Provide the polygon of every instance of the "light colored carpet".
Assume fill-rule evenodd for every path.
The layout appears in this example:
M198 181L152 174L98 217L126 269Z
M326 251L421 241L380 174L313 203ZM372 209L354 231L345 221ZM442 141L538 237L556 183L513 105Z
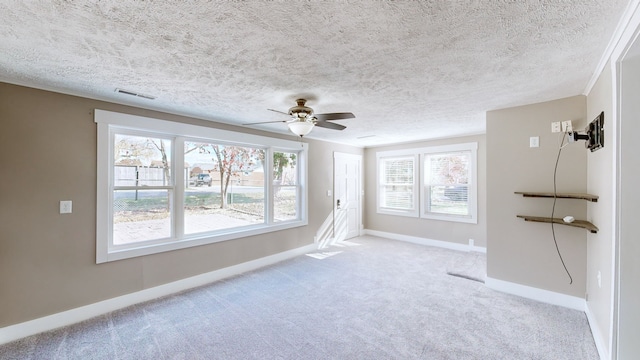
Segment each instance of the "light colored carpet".
M453 271L484 280L484 258L482 254L460 252L371 237L351 239L351 246L336 246L318 251L319 256L302 256L272 266L199 288L118 311L72 326L26 338L0 347L0 359L554 359L597 359L598 355L584 313L500 293L489 289L481 282L446 274Z

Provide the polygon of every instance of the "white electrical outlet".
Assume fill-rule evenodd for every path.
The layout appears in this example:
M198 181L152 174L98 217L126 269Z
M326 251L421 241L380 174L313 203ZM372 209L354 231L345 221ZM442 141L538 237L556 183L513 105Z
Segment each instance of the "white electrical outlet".
M539 147L539 137L535 136L536 137L530 137L530 145L529 143L530 148L535 148Z
M601 282L602 278L601 280L601 273L602 272L598 271L597 276L598 287L601 288L601 284L602 286Z
M566 120L568 121L562 121L561 126L561 131L564 132L569 132L573 131L572 125L572 121L570 120Z
M552 122L551 125L551 129L552 133L557 133L561 132L561 123L559 122Z
M67 214L72 213L72 201L60 201L60 214Z

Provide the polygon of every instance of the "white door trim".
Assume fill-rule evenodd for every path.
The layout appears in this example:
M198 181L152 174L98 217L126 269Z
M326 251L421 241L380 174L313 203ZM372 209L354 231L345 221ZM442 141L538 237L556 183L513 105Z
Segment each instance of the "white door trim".
M622 30L610 57L612 75L613 99L612 129L614 133L613 142L614 151L613 168L615 176L613 190L613 205L614 209L613 216L613 282L613 302L611 310L609 353L611 359L617 359L620 352L619 336L620 326L620 305L621 301L620 294L621 281L620 277L621 243L621 235L624 230L621 220L623 216L620 199L626 198L627 194L621 186L622 154L630 154L630 144L625 145L621 142L622 128L623 123L627 123L631 120L622 118L624 106L622 102L622 64L627 56L630 49L635 46L640 46L637 40L640 33L640 2L634 0L629 5L622 18L619 26Z

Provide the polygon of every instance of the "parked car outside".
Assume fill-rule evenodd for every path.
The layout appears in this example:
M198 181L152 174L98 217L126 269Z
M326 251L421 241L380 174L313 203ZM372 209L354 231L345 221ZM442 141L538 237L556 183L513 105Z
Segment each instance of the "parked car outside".
M198 174L195 184L195 186L201 186L205 185L210 186L212 185L212 179L210 175L208 174Z

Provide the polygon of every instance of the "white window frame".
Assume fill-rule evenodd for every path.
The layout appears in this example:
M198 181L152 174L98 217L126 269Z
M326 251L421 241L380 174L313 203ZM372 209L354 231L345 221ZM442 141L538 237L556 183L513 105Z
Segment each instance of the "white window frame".
M472 143L466 143L429 147L420 149L420 160L421 191L420 199L421 209L420 218L478 224L477 223L477 142ZM428 195L425 189L427 181L426 170L424 163L427 155L443 154L461 152L470 152L469 172L468 177L467 192L469 215L446 214L429 212L426 203Z
M478 142L447 145L377 152L376 157L377 213L389 215L416 217L427 219L477 224L477 154ZM471 151L471 157L469 173L468 196L469 215L460 215L432 213L427 212L425 202L427 194L424 189L425 185L424 162L425 155L431 154L457 152L462 151ZM384 184L381 183L382 170L381 161L387 159L397 157L407 157L409 156L414 157L414 189L413 193L414 203L413 209L407 210L403 210L381 207L381 188Z
M298 160L302 154L301 153L300 149L292 150L291 148L287 149L285 148L273 147L268 154L270 158L268 170L269 170L268 177L269 185L271 189L270 194L276 194L276 188L280 187L290 187L295 186L298 200L296 211L296 217L298 221L301 216L301 202L303 198L302 193L302 188L300 178L298 175L297 180L295 185L275 185L271 177L274 171L273 166L273 158L275 152L288 153L292 153L296 154L296 166L298 166ZM270 213L275 215L274 208L274 202L270 201L268 204L268 206ZM269 218L275 223L279 223L288 221L292 220L275 221L273 215Z
M377 187L377 212L383 214L413 217L417 217L419 213L419 175L418 171L419 167L419 159L418 154L411 150L399 150L395 151L378 152L376 155L377 172L376 170L377 177L376 181ZM411 208L407 209L401 209L383 206L381 196L381 189L386 185L382 181L383 174L381 172L383 167L381 162L396 158L403 158L405 157L409 157L413 158L414 165L412 191L413 203Z
M175 158L175 151L176 137L154 132L126 129L121 129L116 133L112 131L108 133L110 146L115 143L115 135L124 135L140 137L151 137L171 141L171 158L168 160L170 164L171 183L165 186L117 186L113 183L114 179L113 170L114 159L113 157L114 153L110 148L109 161L110 166L109 173L110 180L109 183L109 207L113 209L113 197L114 191L121 190L132 190L137 189L142 191L149 190L167 190L169 193L169 203L172 208L170 215L171 231L168 237L154 239L144 241L145 244L156 244L176 240L176 214L174 210L175 206L176 194L178 190L175 167L172 165L176 163ZM127 244L116 245L112 243L112 236L110 246L114 250L118 251L140 246L138 244L125 245ZM112 223L110 220L110 231L113 232ZM112 219L112 213L109 213L110 219Z
M169 121L96 109L94 115L94 120L97 124L97 198L96 221L96 262L101 263L208 244L308 225L308 167L307 162L308 144L304 143ZM184 156L177 156L184 153L184 140L190 141L196 139L223 144L260 148L265 150L265 223L213 232L184 235L183 220L184 172L174 170L184 168ZM172 236L166 239L152 240L124 246L114 246L112 236L113 202L113 137L115 133L136 133L173 139L174 145L172 149L173 203ZM273 181L271 181L273 151L298 152L297 164L299 173L298 180L299 192L297 220L273 222Z

